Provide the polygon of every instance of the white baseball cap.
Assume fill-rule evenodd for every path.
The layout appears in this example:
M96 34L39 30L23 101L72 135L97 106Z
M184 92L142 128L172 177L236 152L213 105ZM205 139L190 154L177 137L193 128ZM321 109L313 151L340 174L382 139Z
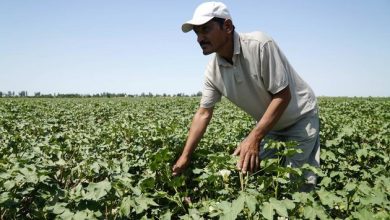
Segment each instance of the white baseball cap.
M182 25L182 30L184 33L188 32L192 30L194 25L202 25L206 23L215 17L219 18L228 19L232 20L231 16L228 10L226 5L220 2L206 2L201 4L196 8L196 9L193 15L193 18Z

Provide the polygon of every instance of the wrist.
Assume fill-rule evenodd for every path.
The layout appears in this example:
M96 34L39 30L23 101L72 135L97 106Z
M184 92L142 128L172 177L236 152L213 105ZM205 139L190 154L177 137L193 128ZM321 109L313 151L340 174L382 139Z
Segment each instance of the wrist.
M253 131L248 135L248 139L249 139L254 142L260 142L263 138L265 136L260 133Z
M183 151L180 157L187 159L191 158L192 153L190 152Z
M248 136L249 136L254 139L255 139L260 142L265 136L267 132L263 125L259 122L252 130Z

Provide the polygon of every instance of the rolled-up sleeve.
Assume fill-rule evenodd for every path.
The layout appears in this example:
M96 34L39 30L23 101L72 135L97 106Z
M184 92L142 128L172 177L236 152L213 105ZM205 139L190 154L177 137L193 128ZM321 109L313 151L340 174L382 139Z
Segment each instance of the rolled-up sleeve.
M213 84L208 77L205 77L204 87L203 88L202 92L202 96L200 104L200 107L205 108L211 108L215 106L215 104L221 100L221 94L218 90Z

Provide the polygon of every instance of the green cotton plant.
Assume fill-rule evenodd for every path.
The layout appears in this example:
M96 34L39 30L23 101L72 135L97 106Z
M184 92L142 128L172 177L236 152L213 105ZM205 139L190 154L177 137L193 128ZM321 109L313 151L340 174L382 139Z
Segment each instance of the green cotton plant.
M131 97L125 98L74 98L70 99L0 98L0 219L220 219L389 219L390 207L390 162L390 125L389 120L390 98L335 98L319 97L321 158L321 168L316 168L306 165L300 168L285 167L284 158L298 152L293 143L270 141L265 147L279 149L275 157L262 160L258 171L242 175L236 168L238 157L230 155L256 124L252 118L224 99L214 108L214 117L194 154L188 169L179 177L172 176L172 166L180 154L185 143L192 117L199 105L199 97ZM319 176L315 191L308 193L299 191L303 173L310 171Z
M261 216L269 218L275 214L286 217L289 210L293 210L296 207L293 201L287 199L287 195L298 190L299 186L302 182L299 178L303 172L303 168L298 168L284 167L283 162L285 157L301 152L301 150L295 148L296 144L292 142L279 142L270 140L266 146L268 149L274 149L278 151L275 158L269 158L262 161L260 168L257 172L244 174L236 169L238 157L222 152L212 154L207 156L210 160L206 167L193 169L194 178L190 177L196 181L194 185L197 185L195 194L190 196L192 198L192 206L198 208L203 216L215 217L220 216L221 218L234 219L238 217L249 218L253 218ZM215 198L211 203L209 197ZM207 206L212 208L207 210ZM259 210L269 210L262 212ZM213 191L208 190L213 188Z
M267 179L261 178L262 182L266 186L265 190L269 190L273 192L273 197L278 198L285 194L287 194L296 191L302 183L302 178L303 170L300 168L294 168L287 166L284 164L287 157L289 157L297 153L302 153L302 150L296 148L296 142L285 142L277 141L269 139L264 147L268 150L275 150L276 152L273 158L267 158L262 161L261 160L260 169L254 174L258 173L269 177Z

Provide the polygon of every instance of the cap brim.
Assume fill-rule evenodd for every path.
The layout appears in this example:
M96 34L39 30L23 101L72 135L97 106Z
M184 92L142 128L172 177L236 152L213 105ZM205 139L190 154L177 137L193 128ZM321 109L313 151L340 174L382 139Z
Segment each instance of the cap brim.
M208 16L204 16L204 17L193 19L188 21L182 25L182 30L185 34L193 29L193 26L203 25L204 24L211 20L213 17Z

